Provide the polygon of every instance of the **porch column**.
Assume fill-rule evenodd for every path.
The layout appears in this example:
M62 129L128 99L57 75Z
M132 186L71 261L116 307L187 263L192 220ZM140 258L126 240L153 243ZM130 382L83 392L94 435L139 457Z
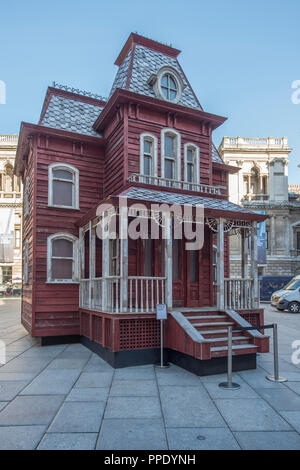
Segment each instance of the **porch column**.
M255 222L252 222L251 241L251 277L253 280L253 307L258 309L259 305L259 291L258 268L258 259L257 236L257 222L253 221Z
M94 305L94 284L93 280L95 277L95 229L92 225L92 221L90 221L89 226L89 245L90 249L89 250L89 306L91 309Z
M225 308L224 289L224 218L219 218L217 223L218 227L217 236L217 307L221 310Z
M165 229L166 237L164 245L165 267L165 275L166 279L165 290L165 301L168 309L172 309L172 250L172 217L170 216L165 218L165 222L166 226Z
M83 288L81 280L83 279L84 267L84 236L82 227L80 227L79 230L79 262L78 275L80 283L79 296L79 303L80 307L83 307L83 291L82 293ZM1 267L0 269L0 279L1 277Z
M103 227L102 240L102 279L103 277L102 284L102 309L103 311L107 310L108 304L108 283L106 279L109 275L110 274L109 270L110 264L110 243L109 234L104 232L104 228ZM105 216L103 212L102 217L102 225L103 223L104 216Z
M127 208L120 208L120 274L121 278L120 285L120 312L126 312L128 308L128 213Z
M244 278L248 278L248 255L249 251L248 244L248 238L246 235L246 230L248 229L241 229L241 277Z

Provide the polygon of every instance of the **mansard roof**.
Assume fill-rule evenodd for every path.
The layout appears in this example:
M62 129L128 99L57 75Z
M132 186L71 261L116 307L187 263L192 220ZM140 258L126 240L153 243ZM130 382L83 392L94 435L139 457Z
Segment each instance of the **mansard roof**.
M126 89L150 97L157 98L153 87L148 82L151 76L156 74L163 67L170 67L176 71L182 80L184 87L180 98L177 104L196 109L203 110L184 73L177 59L177 55L181 52L180 51L140 36L132 34L123 49L116 62L119 67L110 93L110 97L117 88ZM125 58L122 58L122 52L126 54Z
M106 103L92 99L88 100L86 96L76 95L65 91L61 94L61 90L51 88L44 113L42 112L41 118L39 124L45 126L91 136L102 137L91 127L103 109L105 104Z

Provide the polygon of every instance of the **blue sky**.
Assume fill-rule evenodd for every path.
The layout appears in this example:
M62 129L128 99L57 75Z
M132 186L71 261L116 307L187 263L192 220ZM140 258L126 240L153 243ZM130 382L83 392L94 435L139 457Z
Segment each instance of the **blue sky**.
M100 0L22 1L10 0L1 4L0 53L0 79L6 83L7 91L6 105L0 105L0 133L18 133L21 121L37 123L47 86L54 81L107 96L116 72L114 61L131 31L168 43L182 50L180 62L202 105L206 111L228 117L228 121L214 133L214 141L218 146L223 135L233 136L262 137L270 136L279 137L286 136L293 151L290 155L289 184L300 184L300 170L297 166L300 162L300 106L292 103L292 82L300 79L300 47L299 28L300 0L216 0L212 1L194 0L154 0L150 1L124 0L105 1Z

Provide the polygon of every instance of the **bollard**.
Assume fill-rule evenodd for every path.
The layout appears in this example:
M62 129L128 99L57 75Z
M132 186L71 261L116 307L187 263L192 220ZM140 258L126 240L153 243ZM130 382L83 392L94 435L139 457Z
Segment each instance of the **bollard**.
M279 376L279 370L278 349L278 335L277 324L273 324L273 343L274 363L274 376L266 376L266 379L273 382L286 382L287 380L286 378L282 377Z
M228 352L227 361L227 382L223 382L219 384L220 389L221 388L230 389L239 389L240 385L232 382L232 327L231 325L228 329L228 349L227 354Z
M164 320L162 319L160 319L161 329L161 339L160 358L160 363L156 364L154 365L162 369L169 368L170 366L168 362L164 362Z

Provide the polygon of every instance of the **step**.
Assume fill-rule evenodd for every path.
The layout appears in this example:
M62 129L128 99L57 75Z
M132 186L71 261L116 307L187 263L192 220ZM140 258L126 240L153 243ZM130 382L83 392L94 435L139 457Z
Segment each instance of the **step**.
M216 325L221 326L225 326L227 327L232 326L235 324L232 322L210 322L208 323L190 323L195 327L215 327Z
M251 344L242 344L238 345L233 345L232 349L233 351L233 355L252 354L257 352L258 350L258 346ZM228 347L226 346L214 346L212 347L211 348L211 357L222 357L227 356Z
M215 342L228 342L228 337L220 337L218 338L205 338L207 339L214 343ZM232 338L233 342L238 341L249 341L249 338L248 338L244 336L237 336Z
M196 316L188 316L184 317L188 319L189 320L207 319L222 319L229 318L225 315L204 315L198 316L198 315Z

